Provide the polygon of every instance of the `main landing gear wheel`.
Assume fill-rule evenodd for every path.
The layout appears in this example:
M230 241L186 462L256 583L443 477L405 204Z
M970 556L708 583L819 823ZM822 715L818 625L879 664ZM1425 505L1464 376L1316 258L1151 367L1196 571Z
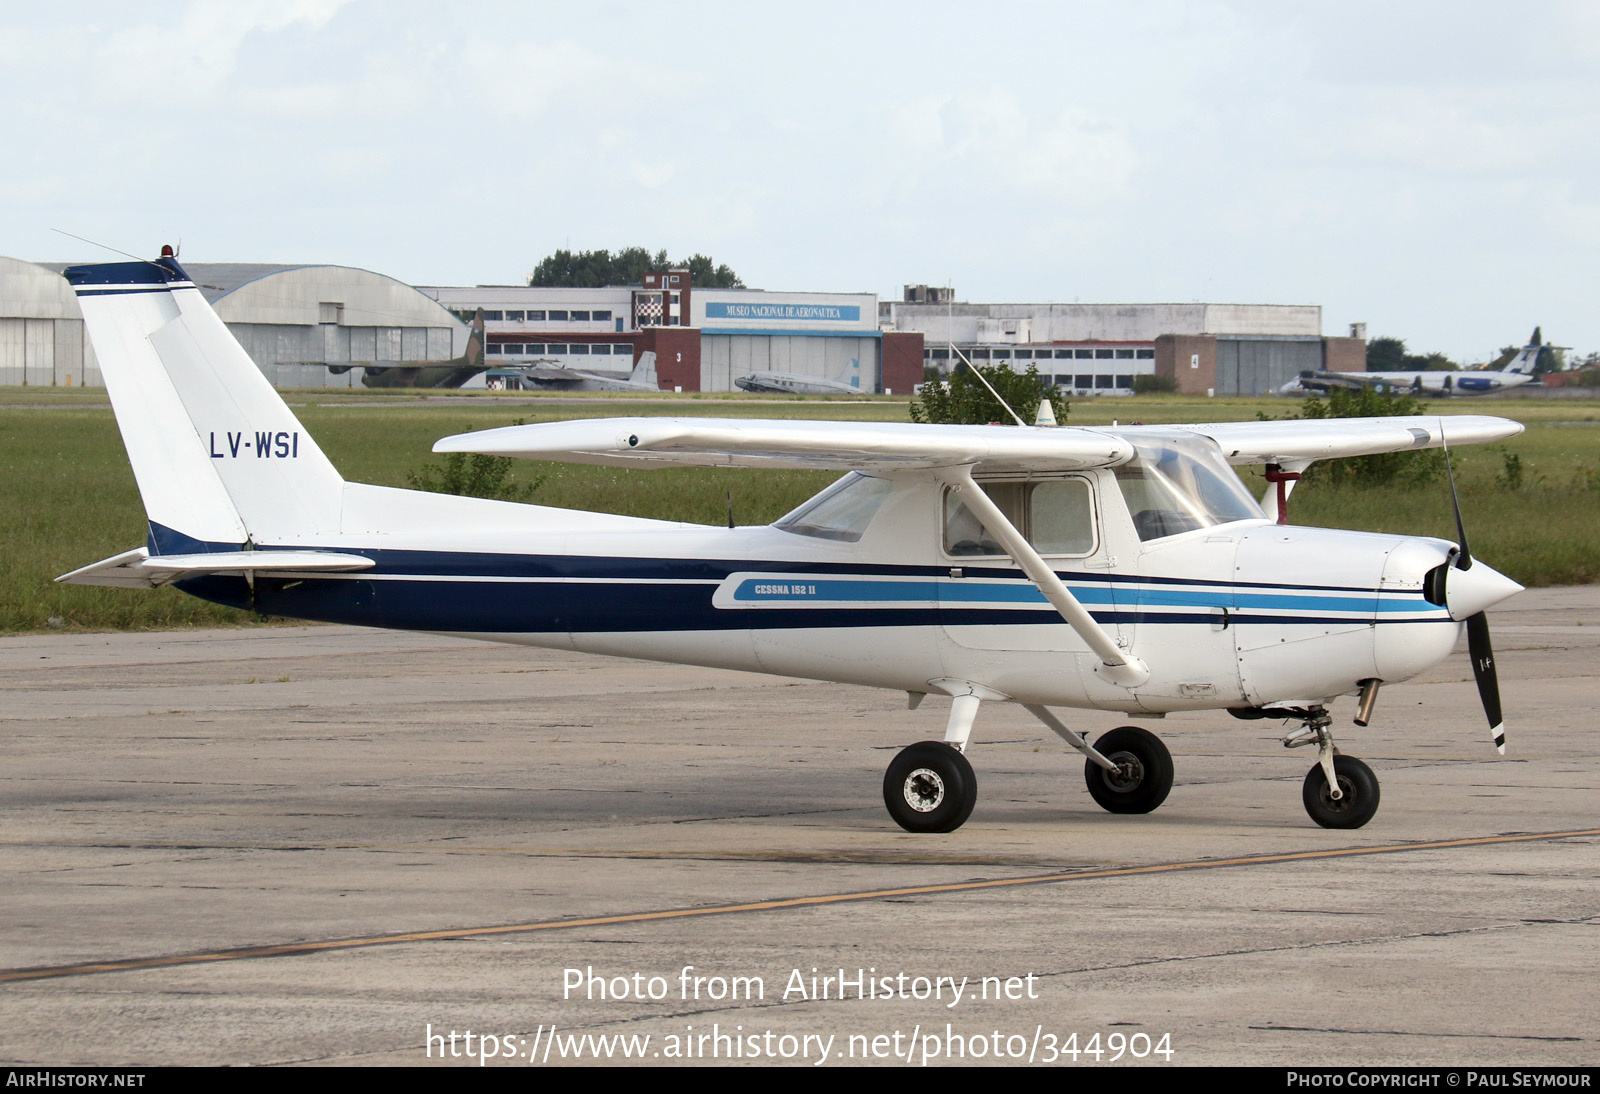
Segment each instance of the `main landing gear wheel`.
M1335 774L1342 797L1332 798L1321 764L1314 765L1304 779L1303 800L1308 815L1319 825L1326 828L1345 829L1360 828L1370 821L1378 809L1380 797L1378 780L1368 765L1356 758L1342 755L1334 757Z
M926 741L908 747L899 753L889 766L884 779L884 801L891 816L904 830L921 833L950 832L960 827L970 816L977 798L975 772L964 755L946 742Z
M1141 814L1155 810L1167 797L1173 784L1174 770L1170 752L1156 735L1138 727L1122 727L1104 734L1094 742L1094 748L1118 767L1116 772L1109 771L1088 759L1085 765L1086 784L1091 795L1100 806L1109 812L1123 814Z

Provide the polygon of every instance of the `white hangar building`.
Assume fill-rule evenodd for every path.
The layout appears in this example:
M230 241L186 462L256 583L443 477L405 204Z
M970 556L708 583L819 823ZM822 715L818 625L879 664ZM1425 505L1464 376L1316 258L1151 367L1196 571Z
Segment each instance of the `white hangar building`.
M360 386L362 365L378 362L449 360L465 352L468 327L435 301L402 282L374 272L342 266L211 263L184 263L184 269L268 379L280 387ZM72 291L60 274L70 263L35 264L0 257L0 384L97 386L103 383Z
M1018 372L1033 366L1056 386L1082 394L1128 394L1139 374L1172 376L1179 391L1192 394L1243 395L1270 394L1304 370L1365 371L1365 350L1362 338L1324 338L1320 305L1190 303L1186 304L977 304L954 301L950 288L907 285L903 301L880 303L878 320L885 331L918 331L925 337L924 364L946 370L959 358L949 349L952 343L972 362L1007 362Z

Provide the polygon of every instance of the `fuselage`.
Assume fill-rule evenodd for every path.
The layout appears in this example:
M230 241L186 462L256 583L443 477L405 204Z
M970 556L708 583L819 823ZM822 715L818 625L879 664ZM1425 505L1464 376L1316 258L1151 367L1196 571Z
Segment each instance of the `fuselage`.
M1427 574L1446 560L1451 545L1442 541L1275 525L1259 514L1185 530L1131 513L1115 471L1104 469L1059 476L1006 477L983 484L995 497L1060 491L1071 499L1072 530L1048 533L1049 513L1030 516L1036 536L1057 536L1049 563L1097 621L1153 668L1151 679L1133 689L1097 676L1097 659L1026 576L979 534L965 540L944 487L925 476L851 477L773 526L726 529L422 495L421 504L441 506L438 532L336 535L257 546L354 552L375 560L367 572L278 578L198 577L180 583L190 593L271 615L413 630L923 692L940 678L976 682L1023 702L1148 712L1257 705L1341 695L1367 679L1405 680L1448 654L1461 626L1424 594ZM174 538L153 545L165 553L223 548ZM465 513L494 513L475 530L444 512L454 503ZM407 493L350 485L353 492ZM850 506L848 492L874 495Z
M1298 391L1318 391L1336 388L1358 389L1364 387L1376 387L1403 393L1408 392L1444 397L1485 395L1507 390L1531 382L1534 377L1526 373L1477 370L1445 371L1406 372L1315 373L1305 374L1283 386L1280 393L1289 394Z

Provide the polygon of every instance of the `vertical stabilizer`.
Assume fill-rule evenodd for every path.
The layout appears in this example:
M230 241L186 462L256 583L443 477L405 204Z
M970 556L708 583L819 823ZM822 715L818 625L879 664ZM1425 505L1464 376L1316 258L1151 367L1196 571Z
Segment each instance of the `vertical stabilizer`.
M152 538L158 551L166 529L205 544L239 545L338 532L344 481L173 258L159 260L73 267L64 272L78 297L152 527Z
M652 386L659 386L656 368L657 358L655 351L649 350L642 353L629 378L630 382L648 384Z
M1531 375L1535 372L1543 346L1540 327L1535 327L1529 344L1522 349L1510 363L1506 365L1503 371L1514 374Z

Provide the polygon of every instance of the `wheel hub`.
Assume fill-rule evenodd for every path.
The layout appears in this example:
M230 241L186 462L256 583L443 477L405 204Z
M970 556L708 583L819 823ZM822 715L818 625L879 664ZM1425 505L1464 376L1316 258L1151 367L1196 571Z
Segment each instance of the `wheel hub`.
M1325 782L1321 789L1321 800L1324 807L1332 812L1342 813L1351 811L1356 804L1356 791L1353 781L1342 774L1338 779L1338 786L1341 796L1337 799L1333 797L1329 787Z
M1116 771L1104 771L1105 782L1114 789L1120 792L1135 789L1145 778L1145 769L1138 757L1128 753L1119 753L1107 758L1116 764Z
M926 767L916 769L906 777L903 790L905 801L915 812L928 813L938 808L945 798L945 784L939 774Z

